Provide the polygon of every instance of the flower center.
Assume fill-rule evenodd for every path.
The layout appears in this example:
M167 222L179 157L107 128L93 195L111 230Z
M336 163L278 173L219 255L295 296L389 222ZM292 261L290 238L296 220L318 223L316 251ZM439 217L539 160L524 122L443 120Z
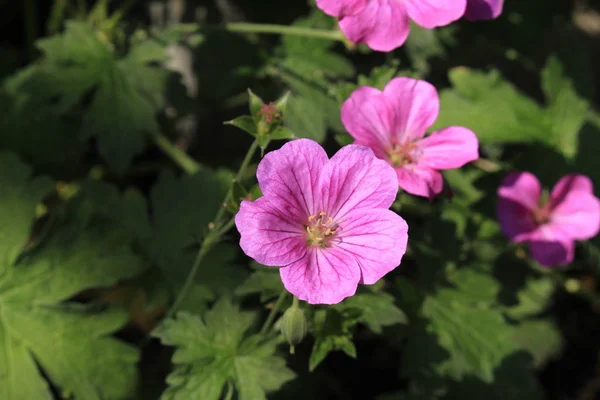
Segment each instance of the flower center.
M537 226L541 225L546 224L551 221L550 220L550 211L551 211L549 207L545 206L541 207L537 207L533 212L533 217L535 222Z
M316 245L322 248L328 247L329 242L335 235L338 228L331 217L327 217L327 212L320 212L319 214L315 214L308 217L308 222L306 226L307 238L307 245L312 246Z
M414 143L410 143L402 144L394 143L391 148L386 152L389 160L391 164L395 167L401 167L407 164L411 164L415 162L415 154L416 146Z

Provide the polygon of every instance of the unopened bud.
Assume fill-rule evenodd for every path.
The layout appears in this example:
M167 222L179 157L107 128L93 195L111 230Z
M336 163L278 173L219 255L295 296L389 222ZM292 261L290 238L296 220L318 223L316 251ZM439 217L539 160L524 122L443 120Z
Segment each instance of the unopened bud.
M281 320L280 327L282 334L290 346L290 353L294 353L295 345L299 344L303 340L307 333L308 327L308 323L304 311L297 306L297 301L294 301L294 303L284 314Z

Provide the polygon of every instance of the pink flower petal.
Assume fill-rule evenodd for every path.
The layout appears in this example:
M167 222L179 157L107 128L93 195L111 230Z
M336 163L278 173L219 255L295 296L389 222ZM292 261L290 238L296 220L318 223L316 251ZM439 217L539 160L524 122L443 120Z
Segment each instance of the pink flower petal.
M402 0L406 8L409 17L419 25L429 29L450 24L450 23L459 19L463 16L466 6L466 0Z
M335 304L340 302L345 298L353 295L356 291L361 275L360 269L354 256L340 249L334 248L319 249L314 247L309 249L303 258L288 266L280 268L280 274L285 288L299 299L312 304Z
M556 230L552 229L547 226L542 226L534 234L529 244L532 257L540 264L548 267L558 265L562 265L567 264L573 261L575 244L573 240Z
M365 43L372 49L378 51L387 52L399 47L405 42L409 32L409 19L401 2L397 0L369 0L360 13L342 18L339 22L340 28L349 40L355 43Z
M273 205L286 214L292 215L297 220L303 220L309 216L316 213L316 205L315 190L320 172L328 161L328 157L324 150L317 142L307 139L298 139L287 143L278 150L267 153L258 166L256 173L260 188L264 196L269 198Z
M515 202L520 204L527 209L533 211L538 207L542 189L539 181L534 175L528 172L512 172L506 176L498 190L498 197Z
M419 141L417 145L422 152L418 160L418 164L439 170L457 168L461 167L467 163L479 158L478 148L479 146L477 136L470 130L463 127L450 127L435 132Z
M362 275L360 283L373 284L399 265L406 250L408 238L408 227L404 219L392 211L385 209L375 209L367 211L357 211L348 213L340 223L338 235L332 244L354 255L358 261Z
M403 143L411 142L424 136L427 130L435 121L438 115L439 109L439 98L435 87L429 83L425 81L402 77L391 80L384 89L384 94L395 116L395 137L398 143Z
M240 246L247 255L262 264L270 266L283 266L291 264L304 256L307 250L304 228L301 222L296 221L276 207L264 196L254 201L242 201L239 212L235 215L235 224L241 235Z
M443 188L443 177L438 171L425 167L421 167L417 165L409 165L399 168L395 168L398 184L400 188L411 194L431 198L440 193Z
M587 176L574 174L570 174L560 179L553 187L550 198L550 207L553 208L563 201L568 194L573 191L582 191L586 193L593 194L593 184Z
M320 211L324 211L335 220L341 218L347 213L354 210L369 210L375 208L389 208L395 199L398 187L396 177L393 169L386 161L376 158L371 149L365 146L357 145L347 145L336 153L322 170L319 183L321 203Z
M497 18L502 12L504 0L468 0L466 10L464 16L467 19L471 21L480 20L485 20Z
M338 18L346 16L353 15L361 11L365 6L368 0L316 0L316 6L320 9L325 13L331 16Z
M503 232L510 240L516 243L527 241L530 239L533 233L537 228L533 215L530 209L515 201L509 198L501 197L498 200L496 212Z
M583 240L590 239L597 235L600 230L600 200L592 194L585 191L575 191L570 192L552 211L549 229L558 230L564 235L572 239Z
M357 143L371 147L379 157L385 157L384 152L392 146L392 135L394 119L393 113L390 109L382 92L374 87L363 86L353 92L349 98L343 104L341 110L341 119L344 126L351 136L355 139Z

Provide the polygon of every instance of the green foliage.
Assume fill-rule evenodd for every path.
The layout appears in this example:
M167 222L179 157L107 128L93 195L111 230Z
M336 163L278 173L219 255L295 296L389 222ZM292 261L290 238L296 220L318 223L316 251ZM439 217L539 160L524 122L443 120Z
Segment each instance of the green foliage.
M29 236L34 218L35 205L50 188L50 180L43 178L29 180L30 169L11 154L2 154L0 158L2 187L14 187L19 201L11 195L1 203L2 215L17 216L10 224L3 224L1 228L4 246L0 273L0 335L3 344L0 351L0 397L4 399L52 399L49 383L37 368L36 362L47 378L64 393L69 393L78 399L124 399L129 395L135 381L135 367L138 357L135 349L108 336L127 322L126 314L117 308L80 304L69 300L86 289L109 287L121 280L137 275L142 270L142 262L130 249L127 235L105 220L97 220L83 230L79 222L66 217L58 221L44 242L17 259Z
M161 339L164 344L176 347L172 362L177 366L167 379L169 387L162 396L163 399L199 398L209 400L219 400L226 387L230 390L233 386L238 394L240 400L257 400L266 399L266 393L279 389L282 385L294 377L294 373L285 367L285 360L276 355L277 339L265 339L259 335L248 335L248 330L252 327L255 317L254 313L242 312L226 298L220 300L203 318L184 312L179 313L176 319L164 321L162 325L156 329L153 335Z
M162 62L167 59L163 46L151 40L133 42L126 57L118 57L108 43L104 42L86 23L68 22L64 33L38 41L37 45L44 55L44 59L36 65L22 84L22 91L36 93L39 107L52 109L56 113L70 113L80 100L92 91L93 97L88 107L83 113L80 129L82 139L97 137L99 151L117 172L123 172L129 165L133 157L145 148L145 134L157 134L159 130L156 115L165 105L166 86L173 75L168 71L148 64Z
M440 116L434 127L441 127L453 125L462 125L473 129L482 143L491 143L539 142L554 148L568 158L574 158L578 147L578 136L587 117L589 105L576 91L572 78L566 75L564 67L556 56L550 56L541 74L541 84L546 97L547 104L542 106L519 92L496 71L483 73L463 67L456 68L450 72L449 76L454 89L442 91Z

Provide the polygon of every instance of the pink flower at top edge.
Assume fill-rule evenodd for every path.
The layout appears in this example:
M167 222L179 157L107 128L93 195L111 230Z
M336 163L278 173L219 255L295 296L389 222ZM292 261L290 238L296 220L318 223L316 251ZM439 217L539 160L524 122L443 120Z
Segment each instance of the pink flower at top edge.
M466 19L471 21L478 20L484 20L495 19L502 13L504 0L468 0L466 10L464 16Z
M243 201L235 218L237 228L241 235L240 246L247 255L263 265L280 266L280 274L285 288L299 299L314 304L335 304L354 294L358 284L373 284L399 265L406 249L408 237L406 221L389 209L396 196L397 186L394 171L384 162L376 158L368 147L354 145L345 146L330 159L318 143L307 139L299 139L287 143L280 149L267 154L258 166L257 179L264 196L254 201Z
M473 132L463 127L450 127L441 129L424 138L426 131L436 120L439 108L439 99L436 89L430 84L424 81L408 78L395 78L387 84L383 91L365 85L354 91L342 106L341 119L346 129L358 144L366 145L373 149L376 156L386 161L393 166L397 174L397 180L399 187L411 194L431 198L441 192L443 185L443 179L439 170L458 168L471 161L478 159L478 140Z
M528 242L532 256L538 263L547 266L567 264L573 260L574 254L575 240L585 240L596 236L600 229L600 200L594 196L592 181L584 175L568 175L559 180L551 191L550 198L545 204L541 204L542 187L537 178L529 172L513 172L506 176L498 190L497 215L503 231L510 240L517 243Z
M467 0L316 0L317 6L327 14L339 19L339 26L348 39L355 43L366 43L371 49L384 52L390 51L401 46L405 42L409 32L410 20L423 27L429 29L450 24L462 17L465 12Z

